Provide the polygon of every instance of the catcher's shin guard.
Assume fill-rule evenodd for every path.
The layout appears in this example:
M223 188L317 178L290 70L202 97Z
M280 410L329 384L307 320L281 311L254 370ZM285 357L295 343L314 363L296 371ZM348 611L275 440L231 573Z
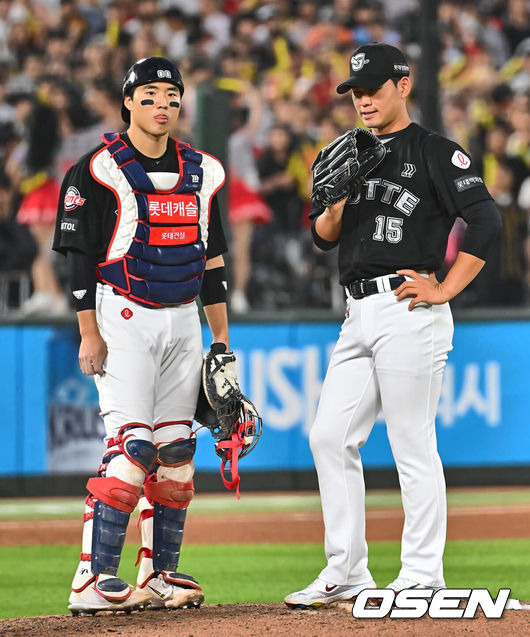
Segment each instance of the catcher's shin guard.
M139 587L144 587L150 579L158 573L176 571L178 563L186 513L186 509L170 509L156 503L152 506L146 498L142 497L139 504L140 512L140 525L142 545L138 556L142 558L137 582ZM170 511L181 515L173 516L164 514ZM157 522L155 535L155 519ZM152 551L155 545L156 550Z
M186 509L175 509L155 502L153 516L153 567L155 572L170 571L168 572L176 571L178 564L183 535L184 526L187 512Z
M184 438L160 446L158 459L160 466L157 472L156 482L147 482L144 486L145 498L140 499L140 522L142 538L141 561L137 582L138 590L147 589L151 591L151 608L178 608L201 605L204 597L199 585L191 576L176 572L179 559L187 507L193 496L193 483L194 465L192 459L195 449L195 438Z
M148 599L148 608L156 609L161 608L195 608L201 605L204 600L204 595L200 586L193 577L187 574L167 571L155 572L153 564L153 519L154 509L146 497L142 497L139 502L140 514L139 522L142 540L142 547L139 552L140 568L138 573L136 593L143 599Z
M159 448L158 459L160 466L157 472L157 481L147 483L144 488L145 495L154 504L153 515L153 567L155 572L170 571L175 571L177 567L179 558L187 507L193 496L194 491L193 484L194 464L192 459L195 452L195 438L187 438L174 441L163 445Z
M92 526L92 572L96 575L117 575L120 560L130 515L137 503L140 496L141 487L123 481L118 478L90 478L87 484L87 488L94 497L94 516Z
M144 601L137 591L132 594L132 587L116 576L130 514L137 504L146 473L151 470L157 455L157 448L151 441L140 438L151 434L149 427L141 424L132 423L121 428L117 437L108 440L108 448L99 470L99 477L90 479L86 485L89 492L85 507L81 558L73 580L69 608L74 613L94 613L100 610L122 610L129 611L142 605Z
M132 587L124 581L115 576L115 569L109 569L107 573L98 573L94 570L92 556L98 556L102 550L108 560L109 554L106 545L98 546L98 542L94 543L94 536L99 536L101 529L99 523L94 524L94 509L98 510L101 503L94 500L93 496L89 495L86 500L85 507L82 546L80 561L74 576L68 609L74 614L85 613L94 613L108 610L129 612L144 605L147 601L146 596L139 591L132 591ZM114 546L109 559L115 561L116 569L119 562L119 555L112 555L118 547ZM95 560L97 571L101 564L101 560ZM109 527L102 529L108 533ZM121 515L128 515L116 510ZM110 539L112 543L116 544L115 540Z
M91 552L91 567L94 574L116 575L120 560L129 518L138 501L146 474L150 472L157 455L157 449L153 442L138 437L152 434L148 426L136 423L131 423L119 429L118 435L108 440L108 450L103 459L103 463L100 470L105 476L90 479L87 484L88 491L94 496L94 505Z
M92 573L91 564L92 533L93 527L94 501L92 496L88 495L85 501L85 511L83 517L83 524L82 545L80 559L72 584L72 592L78 593L85 589L90 584L95 581L95 575Z

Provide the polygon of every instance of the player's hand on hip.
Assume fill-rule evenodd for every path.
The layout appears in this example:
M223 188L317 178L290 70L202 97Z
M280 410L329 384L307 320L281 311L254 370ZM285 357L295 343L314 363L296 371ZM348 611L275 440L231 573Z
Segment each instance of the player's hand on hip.
M79 362L82 373L86 375L92 375L96 374L101 375L105 374L103 366L107 356L107 346L104 340L99 333L91 333L82 337L79 353Z
M413 279L403 282L394 292L399 302L407 298L413 297L408 308L410 312L421 302L431 305L443 304L449 300L442 283L438 282L433 272L427 278L413 270L406 269L404 270L398 270L397 274L403 275Z

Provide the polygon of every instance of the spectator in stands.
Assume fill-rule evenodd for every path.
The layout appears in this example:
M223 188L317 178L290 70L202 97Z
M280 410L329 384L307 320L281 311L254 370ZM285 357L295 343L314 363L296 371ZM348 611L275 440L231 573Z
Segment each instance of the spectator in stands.
M36 255L37 247L32 235L28 232L26 227L19 224L13 216L12 205L12 186L6 172L0 171L0 270L29 270Z
M233 277L233 288L230 299L229 306L233 313L245 313L249 308L246 291L251 269L251 244L254 225L268 223L273 215L260 193L261 187L254 151L254 140L261 124L263 109L259 92L247 81L233 99L233 130L229 140L229 158L228 215L232 233Z
M250 145L259 152L267 146L259 165L265 173L263 196L274 201L274 222L253 229L251 287L256 295L254 305L262 303L255 291L274 285L280 289L280 301L263 297L262 308L311 301L312 289L306 285L302 271L315 256L307 251L301 226L311 185L309 169L314 152L329 134L321 135L326 127L339 134L351 125L351 102L336 96L335 87L347 72L347 54L364 40L381 39L406 47L409 59L418 60L421 55L421 0L256 0L248 3L229 0L107 0L16 0L0 0L0 122L12 122L15 116L20 127L20 113L3 99L8 86L15 82L35 85L38 95L57 113L62 140L57 163L57 178L61 178L71 162L97 143L100 126L92 127L95 118L109 119L106 104L112 97L102 91L101 78L121 84L124 72L136 58L158 53L176 60L186 77L186 94L177 135L196 144L196 86L204 81L233 92L243 82L251 82L261 97L262 117ZM439 23L442 45L441 91L447 133L466 147L478 162L490 153L489 167L516 156L530 167L529 133L530 43L528 0L439 0ZM511 126L505 154L497 156L485 146L488 133L500 120ZM287 163L279 162L268 141L269 133L276 140L290 138ZM322 261L320 294L335 269ZM515 171L511 185L514 194L522 181ZM271 254L271 246L283 245L283 254ZM280 123L285 131L270 129ZM272 262L272 275L265 272ZM246 279L244 264L241 279Z
M442 105L442 114L443 124L447 137L455 141L465 148L469 148L469 131L468 101L463 91L458 93L447 96Z
M513 198L516 199L520 188L523 182L528 175L528 168L521 158L507 152L508 140L513 131L512 127L501 119L495 123L486 134L486 151L482 159L482 173L485 183L489 189L494 187L497 182L497 171L501 163L508 167L512 174L511 185ZM505 179L501 183L505 186Z
M201 0L200 2L203 28L208 37L204 50L213 58L229 43L230 33L230 19L223 10L223 4L222 0Z
M516 93L522 94L530 92L530 37L522 41L515 50L514 56L517 66L513 75L509 81L510 88Z
M527 215L519 206L514 196L513 177L512 166L503 158L497 162L494 179L488 187L502 215L502 222L501 240L493 246L487 260L487 264L473 283L474 305L489 306L516 306L524 304L528 298L528 270L529 236Z
M100 120L98 124L99 129L105 131L113 131L115 132L124 130L125 126L120 113L122 98L121 89L109 78L104 77L95 81L92 85L88 86L85 96L86 103L88 107Z
M518 157L525 162L527 168L530 168L530 93L526 94L519 94L515 96L510 113L510 123L513 128L513 131L508 140L507 145L507 152Z
M96 145L100 139L100 129L95 118L88 109L81 88L76 83L67 81L57 76L44 76L39 83L39 92L54 110L58 118L61 143L57 153L57 178L62 178L70 166L81 156Z
M156 24L156 32L157 38L165 48L166 54L169 59L180 60L189 53L188 34L188 24L184 12L177 7L171 7L168 8L164 15L165 19Z
M84 0L78 3L78 7L79 13L82 17L86 25L86 36L89 38L104 33L106 25L105 14L104 8L100 0Z
M22 314L26 316L41 314L61 314L67 311L68 305L63 294L50 257L60 187L54 175L54 161L60 142L60 135L57 115L52 107L39 103L29 96L18 102L17 109L27 132L24 140L12 154L6 165L10 177L22 196L17 216L17 221L28 226L38 248L37 255L32 265L33 294L21 308Z
M276 123L269 131L263 153L258 160L258 169L261 181L261 191L266 202L273 212L271 223L259 229L259 239L255 248L260 267L256 275L261 285L252 286L255 302L262 307L287 307L301 304L304 293L301 281L304 271L302 232L302 215L304 208L304 202L300 187L300 175L306 175L306 169L299 151L295 147L295 140L289 125ZM307 190L307 182L303 185Z
M117 82L118 78L111 78L111 59L115 54L105 41L102 34L91 39L83 49L80 58L75 80L77 84L84 86L97 80L104 77L108 77L111 83Z
M287 124L275 124L269 131L267 143L262 156L258 159L258 168L261 180L261 190L274 215L274 226L279 230L294 233L299 232L301 227L301 215L303 207L303 203L299 195L296 179L291 170L294 148L294 140L291 130Z
M480 99L470 100L470 92L466 90L463 94L469 103L468 110L473 113L475 128L473 133L469 140L469 148L472 156L478 161L486 151L486 138L488 130L497 122L509 123L509 114L512 106L514 95L510 87L506 84L498 84L490 91L485 95L485 99Z
M503 21L503 31L508 41L509 45L510 53L514 53L518 45L526 38L530 37L530 19L528 9L528 4L526 0L508 0L505 4L505 13Z

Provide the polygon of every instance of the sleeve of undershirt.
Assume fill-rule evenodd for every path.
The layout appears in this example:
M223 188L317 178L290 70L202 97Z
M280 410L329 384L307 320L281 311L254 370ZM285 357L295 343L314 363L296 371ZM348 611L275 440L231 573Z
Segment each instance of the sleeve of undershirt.
M486 256L491 245L499 235L502 224L502 219L499 211L494 201L490 199L471 204L460 211L460 215L468 223L460 248L461 251L472 255L484 260L486 260Z
M77 312L87 310L95 309L96 287L97 281L96 268L88 256L84 253L77 250L68 249L66 255L68 280L70 289L73 297L73 303L74 307Z

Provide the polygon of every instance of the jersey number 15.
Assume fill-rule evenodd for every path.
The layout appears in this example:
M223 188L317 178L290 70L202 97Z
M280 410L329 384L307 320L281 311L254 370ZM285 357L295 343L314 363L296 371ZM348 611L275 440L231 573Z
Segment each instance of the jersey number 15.
M376 225L376 229L373 235L373 239L377 241L384 241L385 239L390 243L399 243L402 239L403 231L402 227L403 223L403 218L387 217L383 215L378 215L375 219Z

